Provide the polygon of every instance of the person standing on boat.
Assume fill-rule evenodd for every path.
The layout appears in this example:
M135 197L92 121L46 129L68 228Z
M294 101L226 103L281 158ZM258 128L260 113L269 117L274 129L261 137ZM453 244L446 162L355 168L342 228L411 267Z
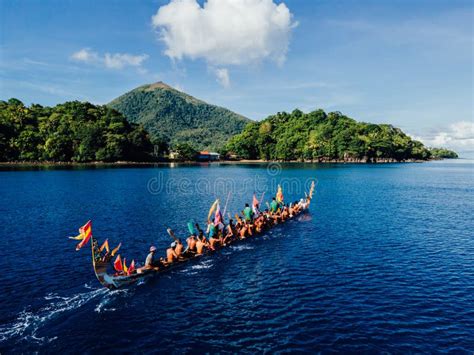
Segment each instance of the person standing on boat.
M271 213L276 213L278 208L278 201L277 203L275 196L274 198L273 196L272 201L270 205L270 209Z
M245 220L246 222L250 223L252 222L254 213L250 207L248 203L246 203L245 206L244 210L242 212L243 216L244 214Z

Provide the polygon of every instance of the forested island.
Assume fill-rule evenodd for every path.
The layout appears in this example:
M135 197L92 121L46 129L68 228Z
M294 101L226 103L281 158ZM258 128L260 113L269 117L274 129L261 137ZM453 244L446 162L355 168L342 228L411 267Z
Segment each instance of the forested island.
M292 161L297 160L306 161L381 162L388 162L418 160L427 160L433 158L457 158L457 153L442 149L429 149L420 142L412 139L398 128L388 124L377 124L358 122L338 112L327 113L320 109L306 114L296 108L292 113L280 112L261 121L248 124L242 133L232 137L226 147L226 151L246 159L255 159Z
M86 102L73 101L47 108L37 104L28 106L13 98L7 101L0 101L0 162L70 162L74 163L127 161L132 162L142 162L169 161L168 152L175 151L177 160L188 161L196 158L199 145L193 144L195 140L183 141L183 134L176 141L171 134L176 127L167 127L168 119L160 122L161 128L171 136L152 135L140 124L133 123L121 113L107 105L96 105ZM388 162L453 158L457 158L457 153L444 149L429 149L420 142L412 139L399 129L390 125L358 122L338 112L326 113L320 109L306 114L299 110L295 110L291 113L282 112L258 122L245 119L249 123L236 135L229 135L229 127L222 128L218 125L214 126L215 133L210 136L210 140L220 140L214 145L223 147L219 150L223 157L233 159L330 162ZM212 114L219 114L219 109Z
M115 162L120 160L135 161L151 161L154 147L147 132L140 126L129 122L117 111L106 106L97 106L90 103L77 101L69 102L52 107L45 107L35 104L28 107L15 98L7 101L0 101L0 161L15 161L38 162L42 161L57 162L88 162L92 161Z

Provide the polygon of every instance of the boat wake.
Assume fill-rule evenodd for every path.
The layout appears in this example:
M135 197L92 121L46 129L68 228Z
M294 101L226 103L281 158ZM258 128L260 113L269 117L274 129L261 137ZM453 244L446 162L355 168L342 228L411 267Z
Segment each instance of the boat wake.
M250 245L246 244L241 244L239 245L231 245L231 249L237 251L250 250L254 249L254 247Z
M213 261L210 259L208 259L203 261L198 264L191 266L192 271L193 270L208 269L212 267L213 265Z
M110 300L109 296L110 292L104 288L100 288L66 297L58 295L54 293L50 293L43 297L45 300L50 302L35 311L28 310L26 309L19 313L15 320L5 325L0 325L0 342L4 342L14 339L32 341L38 343L48 343L53 341L58 337L40 337L36 334L47 322L66 312L77 309L81 307L92 300L102 296L106 296L101 301L96 308L97 313L108 309L104 308ZM89 290L91 286L85 285Z

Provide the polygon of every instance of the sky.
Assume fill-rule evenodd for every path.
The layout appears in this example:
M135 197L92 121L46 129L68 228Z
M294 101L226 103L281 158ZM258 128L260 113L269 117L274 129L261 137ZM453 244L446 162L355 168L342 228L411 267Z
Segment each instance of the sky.
M474 155L474 6L472 1L454 0L285 0L172 0L134 1L0 0L0 99L18 98L26 104L54 105L71 99L103 104L140 85L161 81L207 102L225 107L258 121L274 113L298 108L306 112L321 108L327 111L339 111L359 121L393 124L428 145L454 149L464 155Z

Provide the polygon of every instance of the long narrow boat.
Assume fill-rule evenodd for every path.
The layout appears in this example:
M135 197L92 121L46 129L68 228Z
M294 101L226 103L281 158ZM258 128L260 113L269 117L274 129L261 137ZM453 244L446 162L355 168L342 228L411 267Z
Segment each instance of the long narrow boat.
M95 274L99 282L105 287L109 289L117 289L134 283L140 280L164 273L177 268L181 267L191 261L196 260L208 255L215 253L224 248L224 246L213 251L208 248L203 254L191 256L162 267L158 270L151 269L142 271L141 273L135 273L128 275L116 275L108 273L108 269L111 264L109 259L104 260L99 251L98 241L92 236L91 248L92 250L92 260ZM314 183L313 181L310 191L305 200L307 201L306 207L297 214L287 220L288 221L304 213L308 212L314 189ZM244 240L237 239L231 243L234 244L240 242L244 242L248 239L252 239L264 234L265 234L266 230L262 231L262 232Z

